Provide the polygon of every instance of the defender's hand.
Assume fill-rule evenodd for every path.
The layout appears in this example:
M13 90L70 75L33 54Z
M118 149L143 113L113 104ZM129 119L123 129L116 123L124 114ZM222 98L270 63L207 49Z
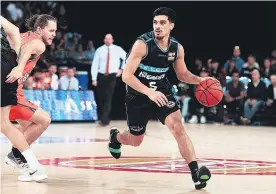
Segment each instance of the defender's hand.
M17 66L15 67L14 67L10 73L11 74L8 74L6 78L8 78L6 81L6 83L12 83L21 78L22 78L23 75L22 74L23 70Z
M168 102L168 100L164 94L158 91L150 91L148 95L149 99L156 103L159 107L166 106Z

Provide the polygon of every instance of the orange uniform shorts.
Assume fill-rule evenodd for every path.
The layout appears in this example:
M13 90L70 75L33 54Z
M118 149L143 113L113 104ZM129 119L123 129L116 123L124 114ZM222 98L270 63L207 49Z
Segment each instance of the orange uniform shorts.
M30 119L38 108L38 106L34 104L27 100L24 96L19 96L21 97L17 97L17 105L15 105L11 106L10 114L9 117L11 121L22 120L30 120Z

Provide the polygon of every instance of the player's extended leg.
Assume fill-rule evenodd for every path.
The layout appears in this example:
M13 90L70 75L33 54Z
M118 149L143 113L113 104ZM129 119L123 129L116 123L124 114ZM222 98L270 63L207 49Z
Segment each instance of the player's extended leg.
M28 121L22 120L16 120L19 124L19 131L20 131L24 134L25 138L29 145L30 145L41 136L42 133L47 129L51 122L51 120L49 114L42 109L38 108ZM21 158L21 161L26 162L25 158L24 157L21 153L16 147L15 144L11 151L6 158L6 162L14 167L20 167L20 165L16 162L19 161L17 158Z
M117 159L120 158L121 154L121 145L123 144L137 147L138 146L142 143L146 129L146 128L150 113L152 109L152 104L150 103L149 102L147 98L143 97L137 97L129 95L126 102L127 124L128 122L129 131L126 131L122 133L119 132L117 128L112 128L110 132L109 145L108 143L109 150L112 156Z
M181 121L181 114L179 110L177 111L172 113L166 117L165 121L165 125L169 128L177 142L179 149L180 152L182 156L186 161L188 164L191 171L192 178L195 183L196 190L197 189L201 189L205 187L206 187L206 181L207 181L211 178L211 174L208 168L204 167L198 168L198 163L197 165L196 157L193 144L185 130Z
M35 180L39 181L47 178L47 175L43 174L39 174L35 172L38 172L40 168L40 164L39 163L33 152L29 146L23 134L10 122L9 118L10 106L5 106L7 107L1 107L1 132L8 137L12 144L16 146L24 156L26 159L28 163L28 165L22 164L26 168L26 172L32 174L36 174Z
M1 107L1 131L11 142L14 145L21 151L19 152L23 152L29 148L29 146L23 134L10 122L9 118L10 106L5 106L7 107Z

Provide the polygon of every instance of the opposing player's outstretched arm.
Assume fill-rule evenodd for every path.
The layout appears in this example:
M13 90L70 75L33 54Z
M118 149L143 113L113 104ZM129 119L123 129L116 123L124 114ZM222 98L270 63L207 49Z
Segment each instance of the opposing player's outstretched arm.
M22 69L23 67L23 70L27 62L31 57L33 55L39 56L40 55L44 52L46 48L44 43L40 40L36 39L34 39L32 40L21 47L21 51L18 60L18 67Z
M19 54L18 61L18 66L14 67L8 76L6 77L9 78L5 81L8 83L12 83L14 82L23 76L22 73L27 62L31 57L32 55L36 55L38 56L42 54L45 50L46 49L45 45L42 41L37 39L34 39L22 46Z
M3 27L6 33L10 39L12 43L11 42L11 47L14 49L18 56L20 49L21 45L21 41L19 28L10 22L8 20L1 16L1 24Z
M129 56L126 62L125 68L122 75L122 80L128 85L139 92L144 94L147 95L152 91L151 89L139 81L134 74L138 67L142 59L146 54L146 44L141 40L137 40L134 44L131 51Z
M177 77L180 81L192 84L198 84L205 78L202 78L193 74L188 70L186 65L185 62L184 58L185 54L184 53L184 49L182 45L180 43L179 45L179 52L178 57L175 62L174 68L177 75Z

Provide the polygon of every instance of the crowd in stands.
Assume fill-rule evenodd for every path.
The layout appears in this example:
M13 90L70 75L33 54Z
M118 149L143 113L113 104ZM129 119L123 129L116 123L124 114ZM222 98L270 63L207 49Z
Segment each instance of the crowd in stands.
M196 86L183 83L179 83L178 88L178 94L183 104L182 108L183 118L184 121L190 123L198 123L215 122L229 124L259 125L260 124L275 125L276 113L276 50L272 51L271 55L264 59L262 64L257 62L255 56L249 55L246 62L241 57L241 51L239 47L235 47L233 50L233 57L223 65L220 65L216 60L208 59L205 66L200 59L196 59L194 67L191 71L195 74L204 77L210 76L219 80L224 90L224 97L218 106L209 108L203 106L195 99L195 88Z
M219 80L224 90L224 97L220 104L215 107L208 108L201 105L195 98L195 85L191 85L184 83L178 83L178 96L182 103L182 112L184 122L193 123L199 123L216 122L228 124L245 124L243 125L262 124L275 125L276 117L276 50L272 51L271 55L261 61L257 61L255 56L249 55L246 60L241 58L241 51L238 45L233 50L233 55L224 65L215 60L209 58L205 64L200 58L195 60L195 65L192 66L191 72L202 77L211 76ZM77 76L76 64L91 66L96 49L95 48L92 40L85 40L79 32L68 32L68 28L69 24L66 18L66 10L62 3L57 1L41 2L29 1L31 2L6 2L6 10L5 17L20 27L21 31L24 31L24 19L32 14L48 13L54 16L58 19L58 29L55 40L43 55L37 67L34 72L25 83L25 89L33 89L72 90L87 89L86 86L82 87Z
M76 79L77 73L76 64L80 64L90 66L92 62L95 52L95 48L92 40L85 40L79 32L68 32L68 28L69 24L66 18L66 10L62 3L57 1L41 2L29 1L31 2L7 2L2 5L7 7L3 15L10 21L19 27L21 32L25 31L24 23L25 19L34 14L43 14L41 13L49 14L56 17L58 21L58 29L53 44L49 47L47 49L41 57L33 73L29 78L24 85L25 89L51 89L55 90L60 89L72 90L87 89L80 84L78 79ZM68 84L68 88L64 86ZM73 87L72 84L77 85Z

